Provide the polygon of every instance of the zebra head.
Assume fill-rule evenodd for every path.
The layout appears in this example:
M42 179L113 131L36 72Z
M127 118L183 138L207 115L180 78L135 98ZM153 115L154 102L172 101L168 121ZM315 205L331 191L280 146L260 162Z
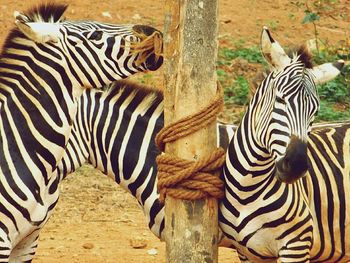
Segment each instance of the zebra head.
M17 44L27 46L31 46L36 50L38 54L44 54L49 57L59 61L60 65L65 65L65 71L71 71L75 77L79 85L86 87L101 87L115 80L122 79L141 71L156 70L162 65L163 59L161 55L162 51L162 34L157 30L149 26L137 25L118 25L103 23L92 21L67 21L62 17L68 5L48 4L43 4L25 13L14 12L15 22L18 30L14 30L9 38L4 48L8 50Z
M307 148L308 134L315 116L319 108L319 100L316 87L316 84L330 80L340 73L340 70L345 64L341 61L332 64L328 63L317 67L313 67L311 61L311 55L305 47L300 48L292 57L288 56L278 42L273 39L267 28L263 28L261 43L263 53L266 59L274 69L265 79L261 84L252 100L250 107L254 113L251 113L253 125L255 129L258 144L262 146L275 162L275 174L280 181L290 183L294 182L305 174L308 168Z

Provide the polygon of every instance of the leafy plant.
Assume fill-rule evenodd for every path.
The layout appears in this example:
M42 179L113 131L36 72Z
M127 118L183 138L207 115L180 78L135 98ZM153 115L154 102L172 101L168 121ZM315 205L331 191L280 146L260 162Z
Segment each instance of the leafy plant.
M265 62L264 58L263 58L260 50L256 47L244 48L236 49L232 49L225 47L219 50L219 59L218 64L221 65L225 64L226 65L231 63L233 59L234 59L238 57L242 58L246 60L250 63L265 63Z
M316 21L320 20L320 16L318 14L311 11L307 9L307 10L303 11L305 12L305 15L302 21L302 24L309 23L314 23Z
M216 73L217 73L218 80L221 82L224 82L226 80L227 76L227 74L225 70L221 69L217 69Z
M348 87L342 77L336 79L319 86L318 89L320 99L328 102L339 103L344 103L349 102L350 98L348 97L350 96Z
M316 64L320 64L325 63L331 61L335 61L341 59L346 60L350 60L350 50L347 52L338 53L336 48L328 46L316 53L314 53L312 58L314 63ZM349 67L347 67L341 71L346 74L349 75L350 73Z
M249 84L247 80L242 76L238 76L238 78L233 82L232 86L224 88L224 101L228 103L232 103L240 105L246 105L249 101Z
M318 31L317 28L316 21L320 20L320 16L316 13L312 12L309 8L307 4L306 3L306 8L308 8L304 11L305 13L305 15L302 21L302 24L311 23L312 23L314 28L314 32L316 43L316 48L319 53L318 35Z
M321 99L320 105L320 109L316 118L315 117L316 122L321 121L330 121L349 120L350 118L350 109L343 111L335 110L334 108L334 104L330 103L331 102L323 101Z

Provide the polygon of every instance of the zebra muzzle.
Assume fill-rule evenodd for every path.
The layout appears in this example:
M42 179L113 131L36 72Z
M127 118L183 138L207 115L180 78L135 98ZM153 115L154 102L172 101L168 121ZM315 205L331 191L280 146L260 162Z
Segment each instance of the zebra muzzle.
M133 53L138 53L138 57L136 61L138 65L144 64L148 70L154 71L158 69L163 63L163 34L159 31L154 28L142 25L136 25L132 28L141 41L137 43L132 43Z
M307 142L300 139L295 136L292 136L287 148L285 155L280 159L276 163L275 175L281 182L288 183L292 183L304 176L308 169L307 145Z

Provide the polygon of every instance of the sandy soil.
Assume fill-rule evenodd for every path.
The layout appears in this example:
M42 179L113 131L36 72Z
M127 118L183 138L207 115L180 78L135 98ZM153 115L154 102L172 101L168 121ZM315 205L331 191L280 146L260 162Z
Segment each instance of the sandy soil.
M39 248L34 263L127 263L156 263L165 262L165 243L160 242L148 229L142 213L133 197L118 186L110 179L88 166L84 166L76 173L69 176L62 186L62 193L59 204L49 222L43 229L39 244ZM236 255L235 251L219 248L220 262L235 263ZM137 249L133 248L132 243L145 247Z
M157 262L165 262L165 244L160 242L148 229L141 211L132 197L126 193L112 181L90 167L86 166L77 173L69 176L62 185L62 195L54 214L42 232L38 250L34 263L75 263L142 262L146 263ZM221 0L219 12L220 16L219 35L220 45L242 40L249 46L258 44L262 26L266 25L270 27L276 37L281 43L286 45L302 43L315 37L312 24L302 25L301 21L304 16L304 8L299 8L290 1L282 0L248 0L244 1L230 0ZM70 5L65 16L70 19L90 19L114 23L124 23L149 24L161 29L163 28L163 1L139 0L105 0L101 1L83 0L66 0ZM341 42L342 46L349 42L350 28L350 6L348 0L340 0L330 9L324 10L318 23L319 38L332 45ZM2 37L0 41L1 46L7 31L13 26L13 10L23 10L42 1L26 1L0 0L0 17ZM235 252L224 249L219 249L219 262L235 262ZM131 243L140 242L146 247L138 249L133 248ZM162 78L160 70L157 78ZM142 75L137 78L148 79Z

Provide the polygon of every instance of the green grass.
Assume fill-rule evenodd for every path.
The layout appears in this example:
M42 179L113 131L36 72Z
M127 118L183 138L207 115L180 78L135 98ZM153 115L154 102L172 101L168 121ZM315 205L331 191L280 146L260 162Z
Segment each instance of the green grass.
M350 99L349 96L349 87L346 82L344 77L342 76L341 76L336 79L324 84L318 86L318 91L320 99L329 103L348 103Z
M224 91L224 100L226 103L230 103L240 105L246 105L249 101L249 84L247 80L246 80L244 76L238 76L236 80L233 82L231 86L227 87Z

